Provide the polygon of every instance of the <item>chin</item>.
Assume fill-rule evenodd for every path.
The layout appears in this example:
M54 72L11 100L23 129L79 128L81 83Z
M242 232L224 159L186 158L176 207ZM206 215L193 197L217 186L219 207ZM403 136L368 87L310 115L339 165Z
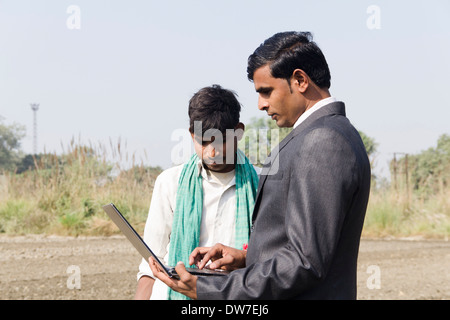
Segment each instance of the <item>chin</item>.
M289 127L293 127L293 124L290 124L290 123L286 121L283 121L279 120L281 121L276 121L276 125L281 128Z
M284 127L288 126L287 125L284 121L280 120L277 120L276 123L277 126L281 128Z
M231 168L228 166L230 165L223 163L225 164L221 164L207 165L208 169L215 172L227 172L233 169L235 167Z
M217 164L213 165L208 165L208 168L212 171L219 171L225 169L226 165L222 164Z

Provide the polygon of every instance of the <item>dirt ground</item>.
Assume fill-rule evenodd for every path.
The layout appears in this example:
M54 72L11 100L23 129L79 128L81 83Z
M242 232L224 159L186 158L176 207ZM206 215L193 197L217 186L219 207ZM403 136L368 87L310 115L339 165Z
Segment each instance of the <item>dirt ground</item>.
M11 237L2 235L0 239L0 299L6 300L37 299L97 299L108 300L112 299L127 300L133 298L136 285L136 274L140 256L123 236L103 237L81 237L75 238L51 236L27 236ZM373 240L365 239L361 241L358 269L358 299L368 300L375 299L450 299L450 241L414 240Z

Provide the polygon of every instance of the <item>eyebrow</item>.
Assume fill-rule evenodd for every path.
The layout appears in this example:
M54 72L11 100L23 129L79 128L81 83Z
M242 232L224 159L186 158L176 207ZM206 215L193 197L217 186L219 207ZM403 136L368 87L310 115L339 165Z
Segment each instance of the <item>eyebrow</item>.
M259 93L267 93L273 90L273 88L271 87L260 87L256 89L256 92Z

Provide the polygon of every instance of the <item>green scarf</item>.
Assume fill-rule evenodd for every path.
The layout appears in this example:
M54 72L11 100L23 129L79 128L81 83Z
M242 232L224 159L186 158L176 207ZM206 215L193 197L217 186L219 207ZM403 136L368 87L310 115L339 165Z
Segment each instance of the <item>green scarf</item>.
M175 266L177 262L182 261L187 267L190 254L199 244L201 220L203 207L203 201L202 178L198 171L198 157L195 153L184 166L179 179L176 199L176 203L170 239L169 256L169 265ZM243 152L239 150L237 152L237 163L235 167L236 195L236 213L235 242L234 247L238 249L242 249L243 245L247 243L250 235L251 221L258 183L258 176L253 166L245 156ZM168 300L181 299L190 299L185 296L168 288Z

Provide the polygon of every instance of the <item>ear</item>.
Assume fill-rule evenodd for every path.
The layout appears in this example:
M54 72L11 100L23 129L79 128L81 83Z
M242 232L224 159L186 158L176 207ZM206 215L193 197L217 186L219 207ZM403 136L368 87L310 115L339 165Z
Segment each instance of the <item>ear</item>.
M242 122L239 122L234 129L235 129L235 134L237 138L237 139L239 142L242 138L244 134L245 126Z
M195 145L196 141L195 136L196 138L195 134L190 131L189 131L193 142Z
M296 88L299 92L304 93L307 89L310 83L310 79L308 75L301 69L295 69L293 72L291 79L291 88Z

